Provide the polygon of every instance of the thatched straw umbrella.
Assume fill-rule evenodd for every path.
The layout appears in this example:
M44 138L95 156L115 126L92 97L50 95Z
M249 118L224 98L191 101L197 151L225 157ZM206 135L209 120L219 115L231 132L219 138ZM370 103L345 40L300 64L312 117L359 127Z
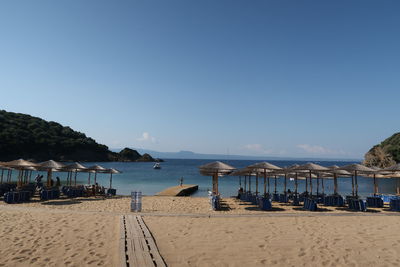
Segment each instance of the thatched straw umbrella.
M116 169L112 168L111 169L107 169L104 171L102 172L105 173L109 173L110 175L110 187L109 187L111 190L112 186L112 178L113 174L119 174L122 172Z
M61 169L65 167L65 165L59 162L57 162L53 160L49 160L38 164L38 169L42 169L47 171L47 186L50 187L51 185L52 174L53 170L56 170Z
M215 162L210 163L200 166L199 169L201 174L207 176L212 176L213 180L213 193L218 194L219 194L218 187L218 177L221 176L229 174L235 170L237 170L235 168L227 164L217 161Z
M249 168L244 168L237 170L231 173L230 176L238 176L239 178L239 187L242 187L242 176L245 176L245 190L246 188L246 174L247 176L250 171L251 173L251 171L247 169Z
M325 171L329 171L329 169L320 165L312 163L308 163L299 166L296 168L294 169L298 170L309 171L310 185L310 194L312 195L313 188L312 185L312 174L313 172L318 174L321 172ZM318 176L317 174L317 179L319 179ZM318 192L318 187L317 190Z
M350 172L343 170L339 169L339 166L335 165L327 167L331 171L322 173L321 178L324 179L326 179L333 178L334 182L334 195L337 195L338 193L338 176L345 177L350 177L352 176ZM325 180L321 180L323 181Z
M350 165L343 166L339 169L344 170L345 170L354 174L352 181L352 187L353 187L352 191L352 195L356 197L358 197L358 184L357 175L360 173L373 173L374 171L374 170L370 168L360 164L348 164ZM355 187L355 191L354 189Z
M37 164L26 160L20 159L16 160L15 160L7 162L3 162L3 166L8 167L12 169L16 169L19 171L18 180L18 184L19 186L23 184L22 183L23 171L28 169L32 167L36 167L38 166Z
M92 166L87 168L87 170L92 171L96 172L95 173L94 182L95 185L97 182L97 174L98 172L102 172L106 171L106 168L103 167L99 165L96 164Z
M264 178L264 196L266 196L267 194L267 190L266 190L268 184L268 194L270 193L270 178L268 175L268 181L267 179L267 171L272 171L281 170L282 168L267 162L260 162L249 166L247 167L254 170L258 173L260 169L261 170L263 174ZM258 192L258 188L257 186L257 190Z
M287 178L294 179L295 181L295 190L294 192L296 196L298 193L298 180L304 180L305 182L305 189L306 193L308 189L307 186L307 181L309 178L309 174L303 171L296 171L287 174ZM317 174L316 176L314 173L310 176L313 178L317 178Z
M75 172L75 180L74 184L76 187L76 184L77 172L82 171L86 171L87 169L86 167L77 162L74 163L66 166L61 170L68 171L68 175L70 184L69 184L71 187L72 183L72 172ZM68 178L67 179L68 181Z

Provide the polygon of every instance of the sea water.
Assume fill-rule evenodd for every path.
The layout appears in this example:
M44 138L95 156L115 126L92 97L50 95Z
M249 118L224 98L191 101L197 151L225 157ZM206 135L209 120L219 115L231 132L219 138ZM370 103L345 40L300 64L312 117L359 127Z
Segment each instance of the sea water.
M123 173L113 175L112 187L117 189L117 194L124 195L129 195L134 191L140 191L145 195L153 195L169 187L179 185L181 177L184 184L194 184L199 185L199 190L192 196L199 197L206 197L208 192L212 187L212 178L209 176L204 176L199 173L198 167L204 164L211 162L215 160L184 159L166 159L161 165L161 170L153 169L154 163L140 162L100 162L84 163L86 167L98 164L106 168L116 168ZM231 176L219 177L219 190L222 196L227 197L236 195L239 187L239 177ZM358 177L358 182L359 186L358 190L360 195L365 196L369 195L373 193L373 178ZM377 179L380 193L393 194L396 192L396 179ZM338 192L343 195L351 194L351 178L338 178ZM221 160L224 162L236 168L242 168L261 161L247 160ZM97 173L97 182L105 187L109 187L110 174L105 174ZM309 161L273 161L267 161L281 167L289 166L295 164L303 164ZM315 161L313 162L325 166L337 165L342 166L356 162L334 161ZM333 179L324 179L325 193L333 193ZM77 173L77 182L85 185L88 181L88 173ZM277 189L279 193L283 191L284 178L278 178L277 183ZM53 173L53 180L58 175L63 183L66 181L66 173ZM305 180L298 180L299 193L305 191ZM294 191L295 186L295 182L287 179L287 188ZM263 176L259 177L259 192L263 192ZM251 177L252 192L255 190L255 177ZM317 180L313 178L313 192L316 193ZM274 179L270 179L271 192L273 192L274 183ZM95 174L91 174L91 182L93 183ZM244 186L244 177L242 177L242 186ZM47 173L42 173L45 179ZM32 178L37 174L34 171ZM322 184L320 180L320 193Z

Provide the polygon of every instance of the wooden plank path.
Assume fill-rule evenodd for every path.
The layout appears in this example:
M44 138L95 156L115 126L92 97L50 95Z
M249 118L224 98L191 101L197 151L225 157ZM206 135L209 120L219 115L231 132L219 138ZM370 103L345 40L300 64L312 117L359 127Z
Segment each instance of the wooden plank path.
M190 195L196 191L198 190L198 185L183 185L181 186L180 185L176 186L170 187L156 194L156 196L186 196Z
M122 215L120 218L120 256L121 266L126 267L166 267L166 265L158 250L157 246L153 237L144 222L141 216L131 215Z

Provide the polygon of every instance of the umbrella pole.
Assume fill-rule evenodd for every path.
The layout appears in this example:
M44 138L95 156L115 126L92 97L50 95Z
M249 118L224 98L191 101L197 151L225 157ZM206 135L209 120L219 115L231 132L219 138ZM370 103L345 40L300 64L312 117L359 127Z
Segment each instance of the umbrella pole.
M355 171L355 188L356 192L355 190L356 193L356 197L358 197L358 186L357 175L357 171Z
M277 177L275 174L274 179L274 192L276 195L277 191Z
M17 184L18 187L20 187L22 182L22 172L24 171L20 170L19 169Z
M251 175L249 175L249 191L251 194Z
M77 170L75 170L74 183L75 188L76 186L77 174Z
M337 188L338 190L337 185L337 175L338 174L334 173L334 195L337 195Z
M319 174L317 177L317 197L319 194Z
M218 186L219 188L218 183L218 178L219 178L217 173L216 178L216 194L219 195L219 189Z
M285 172L284 183L284 193L286 196L287 186L287 175Z
M91 179L91 172L89 171L88 184L89 185L90 185Z
M354 177L352 174L352 195L354 198Z
M298 175L296 171L295 176L295 194L297 197L298 189Z
M267 179L268 187L268 196L270 193L270 178L268 175Z
M109 187L111 190L112 186L112 171L110 174L110 187Z
M257 197L258 195L258 184L259 176L257 171L256 176L256 190L255 193Z
M326 195L324 193L325 188L324 187L324 180L325 179L321 178L322 188L322 195Z
M94 183L97 184L97 171L95 171Z
M377 188L376 179L376 175L375 172L373 176L374 188L374 196L378 195L377 194Z
M313 189L312 184L312 173L310 169L310 195L312 196Z
M309 193L308 192L308 179L306 175L305 176L306 180L305 181L305 192Z
M247 177L245 174L244 179L244 191L247 192Z
M266 169L264 169L264 197L266 197L266 185L267 187L266 180Z

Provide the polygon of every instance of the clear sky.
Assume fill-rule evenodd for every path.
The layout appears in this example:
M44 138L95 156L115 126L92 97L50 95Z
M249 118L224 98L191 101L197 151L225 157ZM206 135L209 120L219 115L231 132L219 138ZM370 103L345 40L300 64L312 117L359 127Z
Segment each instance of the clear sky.
M361 158L368 149L400 129L400 1L319 1L237 1L233 0L171 1L88 1L24 1L0 1L0 108L9 111L25 113L62 123L90 136L112 148L131 147L168 151L190 150L201 153L210 153L275 156Z

